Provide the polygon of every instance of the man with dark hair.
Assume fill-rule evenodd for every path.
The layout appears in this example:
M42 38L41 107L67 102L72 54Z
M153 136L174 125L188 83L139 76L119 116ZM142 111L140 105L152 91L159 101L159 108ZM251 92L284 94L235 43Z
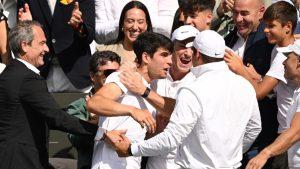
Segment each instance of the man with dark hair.
M182 2L181 1L180 8L182 9L185 19L185 24L191 25L195 27L200 31L211 29L210 28L213 17L213 11L215 4L215 0L186 0Z
M225 43L223 38L216 32L210 30L206 30L199 33L196 37L193 43L196 53L192 60L194 67L191 71L196 76L196 80L180 88L176 100L176 105L166 128L163 132L150 139L139 142L129 141L127 137L121 134L122 140L118 142L111 141L120 156L155 156L168 153L179 145L175 160L177 164L184 168L194 169L201 168L240 168L242 157L242 152L247 150L255 139L261 130L259 110L254 90L250 83L243 78L230 71L223 59L225 51Z
M113 72L118 71L120 64L120 57L116 53L109 51L100 51L102 52L97 51L91 56L89 64L90 76L93 86L89 94L86 98L81 98L73 102L68 106L67 111L70 115L77 117L81 119L97 125L98 123L98 116L92 113L87 112L86 103L104 84L106 78ZM69 134L69 138L73 146L77 149L78 154L77 169L86 169L91 168L94 142L94 137L82 136L77 135Z
M108 131L114 132L114 130L126 130L126 135L133 140L139 141L144 140L147 130L151 133L155 131L156 124L154 119L151 115L155 113L155 109L144 99L150 94L150 83L155 79L165 78L172 62L171 55L173 48L172 42L166 37L160 34L145 32L140 34L133 45L137 60L138 65L137 70L138 74L142 75L143 81L147 88L147 90L141 95L136 95L128 91L126 87L120 82L119 72L112 73L106 80L104 85L88 102L88 111L92 113L100 115L99 126L98 132L95 141L93 160L92 168L95 169L99 167L124 169L129 168L139 169L140 167L141 158L137 157L119 158L112 147L107 143L103 141L103 135L110 138L109 140L116 141L121 139L118 133L114 135L109 133L105 134Z
M73 117L62 111L48 92L45 80L39 74L38 68L44 64L43 57L49 51L44 33L39 23L35 21L24 21L17 24L9 33L9 42L12 50L16 58L6 68L0 76L0 157L1 161L0 165L0 169L7 169L20 168L24 169L43 168L49 168L48 157L48 128L66 131L76 134L87 135L94 135L97 130L97 126Z

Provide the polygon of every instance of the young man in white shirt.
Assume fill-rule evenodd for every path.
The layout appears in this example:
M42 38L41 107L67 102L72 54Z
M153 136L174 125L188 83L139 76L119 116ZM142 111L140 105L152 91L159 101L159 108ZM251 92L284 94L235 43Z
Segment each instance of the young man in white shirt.
M119 76L119 72L112 73L106 80L106 84L89 100L87 106L89 112L100 115L99 122L99 130L95 139L95 142L92 168L119 169L139 169L141 159L137 157L119 158L110 145L103 141L103 135L109 137L111 141L117 141L121 138L117 136L113 136L114 130L126 130L126 136L137 141L144 140L146 133L146 126L150 132L155 132L155 122L152 116L155 112L155 110L144 98L148 96L150 91L150 84L154 79L165 78L168 70L172 64L171 55L173 48L172 42L165 36L155 33L146 32L139 35L137 39L134 43L134 50L137 57L137 62L138 66L137 71L143 77L143 83L147 86L147 90L141 95L136 95L128 91L126 87L120 82ZM105 135L105 131L109 131Z
M162 79L155 80L151 85L153 90L150 92L152 93L155 91L158 95L158 99L161 96L170 98L175 99L178 91L180 87L193 81L195 77L192 72L189 71L192 66L192 57L194 53L192 49L192 44L195 37L199 32L196 28L190 25L184 25L175 30L172 35L172 39L174 47L174 50L172 56L172 65L169 70L166 78ZM129 91L138 95L142 94L145 90L146 86L142 83L140 75L132 71L123 71L120 75L120 80ZM146 168L149 169L163 168L170 169L176 169L181 167L174 162L176 150L174 150L166 155L153 156L148 158ZM158 111L156 115L156 122L157 126L155 134L162 132L165 128L169 121L171 114L162 113ZM150 97L145 98L151 103L154 99Z
M193 57L193 65L197 66L191 70L197 78L194 82L184 87L179 90L176 105L170 119L169 123L164 131L151 139L137 143L131 142L122 134L123 141L112 143L120 156L126 156L130 155L139 156L153 156L167 153L180 145L177 152L175 161L183 168L236 168L240 167L242 158L242 152L247 150L260 132L261 128L260 115L254 89L251 84L241 77L231 72L223 61L223 57L225 52L225 43L223 38L216 32L210 30L206 30L199 33L194 40L193 45L197 51L195 57Z
M300 120L300 85L300 41L296 41L293 45L288 46L288 50L286 50L287 59L284 62L285 73L284 76L295 85L298 86L296 90L293 97L293 102L291 106L287 115L287 123L289 124L289 128L285 131L279 135L279 136L272 144L267 147L262 151L255 157L251 159L247 166L247 169L260 169L264 166L268 159L279 154L283 153L288 150L288 154L289 168L292 169L296 169L300 168L300 142L299 144L300 138L300 124L299 126Z

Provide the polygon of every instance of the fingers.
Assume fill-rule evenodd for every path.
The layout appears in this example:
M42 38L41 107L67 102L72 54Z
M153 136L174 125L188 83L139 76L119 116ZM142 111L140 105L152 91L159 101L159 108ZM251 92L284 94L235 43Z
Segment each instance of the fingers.
M29 6L27 3L25 3L24 8L25 12L29 12L30 11Z
M79 3L76 1L74 5L74 10L79 10Z

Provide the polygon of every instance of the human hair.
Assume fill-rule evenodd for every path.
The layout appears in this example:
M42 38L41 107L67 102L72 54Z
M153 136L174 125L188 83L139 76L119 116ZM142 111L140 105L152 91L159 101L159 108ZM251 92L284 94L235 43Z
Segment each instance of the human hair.
M201 12L207 10L213 11L215 4L215 0L183 0L180 7L181 8L185 16L192 15L196 12Z
M108 61L115 62L117 62L119 65L121 60L119 55L114 52L110 51L96 51L92 56L89 61L89 71L92 73L97 73L98 71L98 67L107 64Z
M201 56L202 56L202 60L205 64L210 63L224 61L224 59L222 58L216 58L208 56L200 52Z
M20 54L23 53L21 45L22 42L27 42L30 46L31 44L34 39L33 26L42 27L40 23L36 21L32 21L26 20L27 21L22 21L18 22L18 24L10 30L8 38L10 48L14 54L16 58L20 57Z
M183 25L185 24L183 22L178 19L180 19L180 15L182 11L181 12L180 8L178 8L174 16L172 27L171 32L171 34L178 28Z
M153 57L154 53L160 48L162 48L168 50L171 54L173 51L173 45L170 39L163 35L158 33L148 32L144 32L139 35L136 40L133 44L134 53L136 54L136 60L138 64L141 64L142 62L142 54L145 52L151 56L149 57Z
M292 23L292 33L293 33L296 27L297 23L297 19L298 19L297 15L297 11L295 7L291 4L287 2L283 1L278 1L280 2L277 2L268 7L264 14L263 19L265 21L272 21L276 20L283 26L290 22Z
M153 32L152 25L149 13L145 5L142 3L138 1L131 1L125 5L121 13L119 23L118 36L116 42L119 42L123 40L125 36L123 31L122 30L124 24L125 14L126 14L128 10L135 8L142 10L145 13L147 26L147 31L149 32Z

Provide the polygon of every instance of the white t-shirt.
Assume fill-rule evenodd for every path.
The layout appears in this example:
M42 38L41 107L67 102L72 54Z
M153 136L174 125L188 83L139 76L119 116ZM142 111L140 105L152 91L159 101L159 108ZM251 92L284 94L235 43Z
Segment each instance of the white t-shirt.
M190 83L196 79L196 78L192 72L190 72L184 76L181 80L175 81L173 80L171 76L168 71L167 77L163 79L159 79L154 81L152 84L153 88L159 95L172 98L175 99L177 96L177 92L179 88ZM147 169L180 169L181 167L175 163L174 159L177 151L177 149L175 149L175 150L166 155L154 156L149 157L147 163Z
M276 45L273 50L272 53L271 59L272 59L270 68L266 75L277 79L279 82L275 88L274 89L275 92L277 96L277 102L278 110L277 119L279 123L278 132L278 133L282 133L284 131L288 128L288 125L286 121L286 116L290 107L292 103L292 99L295 88L290 82L288 82L284 76L284 68L283 63L286 59L286 56L276 50L279 47Z
M298 142L292 146L288 151L288 160L290 169L299 169L300 167L300 142ZM300 88L298 88L295 92L293 98L293 102L289 110L289 112L287 116L287 122L289 125L290 128L290 124L295 114L296 113L300 113Z
M93 157L92 168L93 169L140 169L140 165L141 159L140 157L134 157L120 158L115 151L110 145L103 141L95 141ZM137 141L144 140L146 132L146 128L142 128L139 123L134 120L131 116L124 116L106 117L100 116L98 125L103 128L109 131L112 130L118 130L127 129L126 136L133 142ZM111 83L115 83L122 91L124 93L118 100L119 103L133 106L140 109L148 109L151 113L155 114L155 109L145 100L141 97L135 95L127 90L127 89L120 81L119 76L120 72L115 72L107 77L105 84ZM147 82L143 79L144 84L148 86Z

